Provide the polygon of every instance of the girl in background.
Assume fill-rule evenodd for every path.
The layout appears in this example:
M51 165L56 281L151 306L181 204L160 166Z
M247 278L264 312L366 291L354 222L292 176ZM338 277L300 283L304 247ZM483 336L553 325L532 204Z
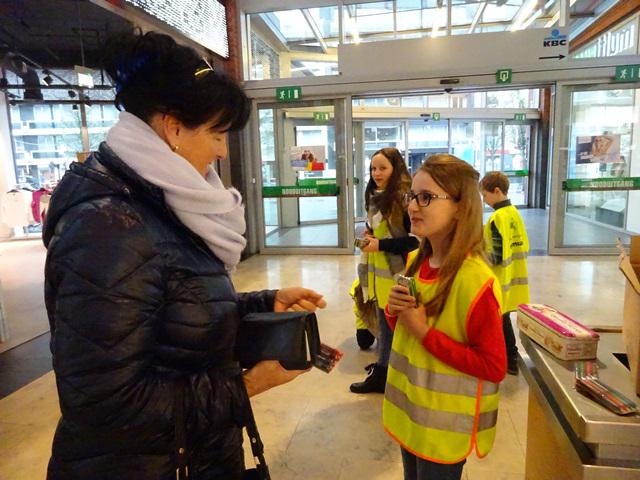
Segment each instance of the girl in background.
M447 153L430 156L413 178L411 191L404 196L411 222L411 232L423 239L418 251L410 255L407 274L416 281L416 299L406 287L396 285L391 290L386 311L389 324L394 330L393 341L383 407L384 428L401 446L405 480L460 480L466 458L474 449L481 458L491 450L495 436L498 404L498 383L505 377L506 363L501 314L501 288L483 256L482 202L477 190L479 174L467 163Z
M366 235L367 245L362 248L363 256L357 272L365 301L375 299L378 307L378 316L380 331L378 337L378 361L365 368L369 373L365 381L351 384L350 390L355 393L384 392L392 335L385 321L384 312L390 290L394 283L394 275L404 270L406 254L418 247L418 240L408 235L410 224L408 216L403 207L403 195L410 189L411 179L402 155L396 148L383 148L373 154L370 166L370 178L365 191L365 203L368 219L368 227ZM364 332L357 331L358 341L361 345Z

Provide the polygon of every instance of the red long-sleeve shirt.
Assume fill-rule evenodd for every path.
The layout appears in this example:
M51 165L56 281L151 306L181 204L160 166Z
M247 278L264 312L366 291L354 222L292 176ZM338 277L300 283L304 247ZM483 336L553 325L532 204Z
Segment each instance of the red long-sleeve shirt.
M482 293L472 309L466 328L468 343L457 342L436 328L430 328L421 343L434 356L445 363L466 374L498 384L504 377L506 373L506 353L500 308L491 288L486 288ZM419 277L423 280L432 280L437 278L439 269L432 268L427 258L421 267ZM386 309L387 322L393 331L397 321L397 316L391 316Z

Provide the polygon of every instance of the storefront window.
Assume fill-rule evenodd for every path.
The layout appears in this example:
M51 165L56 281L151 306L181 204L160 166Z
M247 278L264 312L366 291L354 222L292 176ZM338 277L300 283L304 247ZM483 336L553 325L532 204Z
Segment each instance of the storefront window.
M108 131L118 119L119 112L114 105L106 105L102 104L98 105L95 104L90 107L86 107L87 124L89 136L90 150L93 151L97 150L101 142L105 140Z
M51 188L55 186L71 163L77 160L76 153L83 151L80 114L78 109L73 109L73 105L67 104L53 104L37 105L24 103L10 107L11 128L14 150L16 178L18 185L35 189L43 187Z

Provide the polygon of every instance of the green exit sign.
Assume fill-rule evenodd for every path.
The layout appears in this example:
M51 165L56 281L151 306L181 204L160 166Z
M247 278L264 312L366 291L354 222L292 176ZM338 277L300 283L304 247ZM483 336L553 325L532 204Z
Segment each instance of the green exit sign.
M437 112L433 112L435 113L432 113L432 120L437 121L439 121L441 117L441 114Z
M276 87L276 100L280 102L290 102L297 101L302 99L302 87L298 86L293 86L291 87Z
M512 70L510 69L500 69L502 70L497 70L496 75L496 83L499 84L511 84L512 82Z
M515 113L514 116L514 120L522 122L522 121L526 121L526 114L524 113Z
M615 81L620 82L631 82L640 81L640 65L619 65L621 66L616 66Z
M319 122L324 122L329 121L330 117L329 112L313 112L313 117L314 121Z

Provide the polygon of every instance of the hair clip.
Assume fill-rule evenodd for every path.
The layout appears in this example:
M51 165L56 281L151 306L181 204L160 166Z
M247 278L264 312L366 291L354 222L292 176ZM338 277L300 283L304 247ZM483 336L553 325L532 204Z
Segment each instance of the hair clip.
M201 68L196 71L194 75L197 77L210 71L214 71L213 67L212 66L203 55L202 59L203 61L207 66L208 67Z

